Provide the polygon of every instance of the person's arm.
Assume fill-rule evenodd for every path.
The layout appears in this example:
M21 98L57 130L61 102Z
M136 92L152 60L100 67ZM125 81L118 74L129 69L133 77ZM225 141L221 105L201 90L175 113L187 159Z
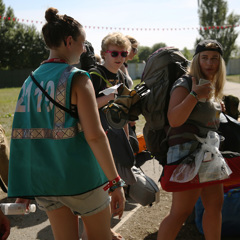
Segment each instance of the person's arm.
M114 100L115 99L115 95L114 93L110 93L112 94L101 96L96 98L98 109L102 108L103 107L108 104L108 103L110 100Z
M211 83L206 84L202 85L196 85L196 81L195 78L192 78L192 90L197 94L197 98L190 94L190 92L185 88L180 86L173 90L172 95L171 94L168 110L168 120L171 127L178 127L184 124L193 110L197 103L199 99L206 98L208 98L210 93L212 89L212 87Z
M110 100L114 100L115 98L115 97L114 93L107 95L102 96L98 96L100 91L102 90L102 81L103 81L99 76L95 74L91 74L90 77L91 75L91 80L94 88L96 99L97 97L97 101L98 109L99 109L106 105L107 105Z
M129 139L129 128L128 124L129 123L125 124L123 128L127 137L128 141Z
M7 239L10 233L10 223L7 217L3 214L1 210L0 211L0 239L5 240Z
M106 135L102 127L99 114L93 87L90 79L85 75L76 75L74 78L72 88L72 104L76 104L78 110L79 120L83 129L86 140L91 148L96 158L104 172L106 176L110 181L114 179L119 175L116 169L108 140ZM113 212L120 216L121 216L124 208L124 204L125 200L124 195L122 188L117 188L112 194L112 206L116 207L119 204L119 208L113 210Z

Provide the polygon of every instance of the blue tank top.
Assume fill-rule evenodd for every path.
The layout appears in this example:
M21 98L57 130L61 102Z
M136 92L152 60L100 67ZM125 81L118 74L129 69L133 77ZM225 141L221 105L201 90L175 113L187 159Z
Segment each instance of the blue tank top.
M8 197L60 196L78 195L94 189L106 183L107 179L103 171L97 161L91 149L85 139L79 120L71 116L67 113L54 105L48 99L35 84L29 76L21 88L14 116L10 152ZM60 104L69 109L71 105L71 85L74 74L80 72L89 76L88 73L64 63L47 63L41 65L33 74L36 79L50 96Z

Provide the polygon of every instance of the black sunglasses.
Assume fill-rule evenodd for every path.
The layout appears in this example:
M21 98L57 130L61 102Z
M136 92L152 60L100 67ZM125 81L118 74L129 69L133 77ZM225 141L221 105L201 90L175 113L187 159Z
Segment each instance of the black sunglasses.
M122 52L116 51L111 51L107 50L106 53L111 53L111 56L114 57L118 57L119 53L123 58L127 57L128 53L128 51L120 51Z

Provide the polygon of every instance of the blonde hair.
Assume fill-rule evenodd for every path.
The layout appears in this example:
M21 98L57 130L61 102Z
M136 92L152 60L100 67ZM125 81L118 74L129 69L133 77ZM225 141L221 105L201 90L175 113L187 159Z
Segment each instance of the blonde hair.
M139 43L138 42L136 39L129 35L126 35L126 36L129 40L131 44L131 47L134 48L138 48Z
M98 64L101 64L101 57L97 54L95 54L95 58Z
M225 62L221 55L219 53L220 60L219 67L217 72L214 77L214 81L213 81L215 84L214 89L215 87L214 94L213 94L216 100L221 100L223 96L223 90L226 80L226 69ZM197 84L198 84L200 78L204 78L204 76L201 70L199 60L200 53L197 53L192 60L191 64L188 71L191 76L195 77Z
M122 34L123 33L118 32L114 32L109 34L103 38L101 46L101 56L104 60L104 55L103 53L107 51L109 46L112 45L119 46L117 47L126 48L128 52L129 51L131 47L131 44L127 37Z

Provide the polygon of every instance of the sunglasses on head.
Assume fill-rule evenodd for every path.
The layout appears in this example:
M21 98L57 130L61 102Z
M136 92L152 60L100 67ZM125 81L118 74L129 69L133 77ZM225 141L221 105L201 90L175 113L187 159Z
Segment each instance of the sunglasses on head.
M119 53L123 58L127 57L128 53L128 51L120 51L122 52L118 51L111 51L107 50L106 53L111 53L111 56L114 57L118 57Z
M133 53L136 54L137 54L138 50L137 48L132 48Z

